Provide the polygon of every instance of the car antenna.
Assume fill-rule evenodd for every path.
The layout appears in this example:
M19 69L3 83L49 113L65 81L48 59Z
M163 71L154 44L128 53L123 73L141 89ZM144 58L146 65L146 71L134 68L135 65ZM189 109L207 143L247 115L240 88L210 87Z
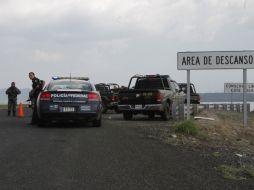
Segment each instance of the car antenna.
M70 82L71 80L71 71L70 73Z

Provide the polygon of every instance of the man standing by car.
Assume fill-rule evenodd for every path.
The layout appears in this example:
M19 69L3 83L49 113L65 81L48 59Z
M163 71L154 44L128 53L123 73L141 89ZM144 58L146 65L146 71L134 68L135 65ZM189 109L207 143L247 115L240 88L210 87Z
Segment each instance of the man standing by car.
M15 115L16 117L16 111L17 99L17 95L19 95L21 93L19 89L15 86L15 82L12 82L11 84L11 88L10 86L6 91L7 96L8 94L8 116L12 115L11 114L11 110L14 117Z
M38 97L40 92L42 91L43 85L43 81L39 79L36 77L35 76L34 72L30 72L29 75L30 80L32 80L32 89L29 93L29 97L32 103L32 110L33 110L31 123L29 124L36 124L38 120L37 109L37 103L36 105L37 99Z

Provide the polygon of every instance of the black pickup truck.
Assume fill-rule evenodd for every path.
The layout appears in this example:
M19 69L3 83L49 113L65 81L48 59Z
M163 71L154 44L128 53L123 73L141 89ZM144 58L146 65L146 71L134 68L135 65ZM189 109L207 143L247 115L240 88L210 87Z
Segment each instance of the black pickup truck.
M190 103L193 104L200 104L200 96L196 91L195 87L193 83L190 83ZM179 86L181 91L183 91L186 95L187 93L187 83L178 83ZM187 96L185 99L185 103L187 103Z
M171 111L173 102L176 101L184 102L185 95L180 91L178 84L174 81L167 75L162 75L156 74L158 75L136 75L131 78L127 89L119 91L119 96L118 109L123 112L123 118L126 120L131 120L134 114L143 114L148 115L149 118L153 118L155 115L159 115L165 120L169 120L171 117ZM131 87L133 83L135 83L133 87Z
M120 89L120 86L118 84L112 83L104 84L106 83L98 83L100 84L95 84L95 87L98 92L99 90L102 99L103 109L102 113L106 113L108 109L113 110L115 110L116 113L119 113L118 106L118 93Z

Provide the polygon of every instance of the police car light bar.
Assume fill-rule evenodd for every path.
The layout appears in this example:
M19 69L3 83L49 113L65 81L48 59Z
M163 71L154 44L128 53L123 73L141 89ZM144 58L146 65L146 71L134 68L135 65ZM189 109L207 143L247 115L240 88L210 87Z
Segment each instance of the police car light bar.
M65 79L69 79L72 80L70 79L83 80L88 81L89 79L89 77L63 77L55 76L51 78L54 80L58 80Z

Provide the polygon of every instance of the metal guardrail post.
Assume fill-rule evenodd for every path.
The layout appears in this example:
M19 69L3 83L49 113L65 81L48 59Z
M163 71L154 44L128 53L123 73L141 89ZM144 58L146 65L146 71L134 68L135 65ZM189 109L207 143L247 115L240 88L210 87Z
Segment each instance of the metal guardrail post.
M237 104L236 107L236 111L239 112L240 112L240 104Z
M227 105L225 104L223 104L223 110L226 111L227 111Z
M172 113L172 119L175 120L176 120L177 116L177 112L178 106L174 101L172 105L172 111L171 109Z
M180 104L179 107L179 118L182 120L186 119L185 118L185 105L184 104Z
M193 109L192 107L193 113L193 115L196 115L198 112L198 105L196 104L194 104L192 105Z
M230 111L234 111L234 105L232 104L230 104Z

